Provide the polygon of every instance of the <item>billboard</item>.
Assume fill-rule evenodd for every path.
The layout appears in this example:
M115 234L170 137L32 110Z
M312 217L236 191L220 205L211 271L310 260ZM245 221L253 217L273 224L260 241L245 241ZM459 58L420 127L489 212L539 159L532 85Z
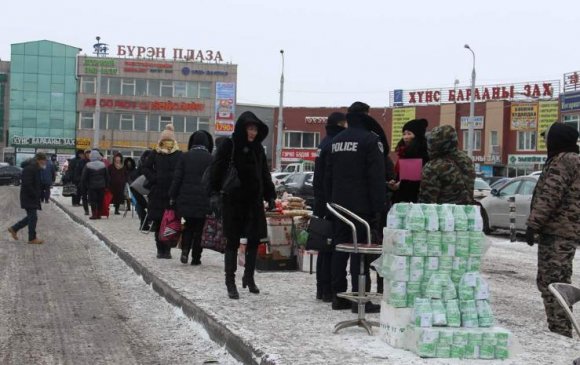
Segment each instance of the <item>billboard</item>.
M516 103L511 105L511 117L510 128L511 130L520 131L534 130L537 126L538 112L538 103Z
M544 101L539 103L538 112L538 126L537 149L539 151L547 151L545 140L541 135L542 132L546 131L551 124L558 120L558 101Z
M580 110L580 91L576 91L572 92L567 92L561 95L561 111L564 112L569 112L576 111Z
M473 119L473 123L474 129L483 129L484 127L484 117L482 116L474 116ZM470 117L468 116L464 116L460 118L460 129L465 130L469 128L469 121Z
M235 118L235 83L231 82L216 82L216 95L215 118L215 135L230 135L234 132Z
M402 137L402 128L404 124L410 120L415 119L416 112L416 108L412 107L406 107L402 108L396 108L392 109L392 124L391 145L393 152L397 144Z

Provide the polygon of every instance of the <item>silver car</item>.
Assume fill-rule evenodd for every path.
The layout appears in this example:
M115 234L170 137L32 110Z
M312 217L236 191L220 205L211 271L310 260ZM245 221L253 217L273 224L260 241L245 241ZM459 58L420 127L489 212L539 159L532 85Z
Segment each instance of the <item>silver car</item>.
M510 224L509 219L510 215L509 200L510 197L515 197L516 211L516 230L520 232L525 232L527 219L530 213L530 207L533 193L538 180L538 176L524 176L513 179L498 190L492 188L491 195L481 200L483 221L484 221L484 230L487 234L496 229L510 229Z

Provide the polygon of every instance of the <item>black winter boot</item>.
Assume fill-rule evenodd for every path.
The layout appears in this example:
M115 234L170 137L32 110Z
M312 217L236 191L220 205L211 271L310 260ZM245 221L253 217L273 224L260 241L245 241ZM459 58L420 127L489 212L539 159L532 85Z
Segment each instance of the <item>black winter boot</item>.
M229 298L232 299L239 299L239 294L236 286L235 279L235 273L237 269L237 252L233 250L226 250L224 257L225 265L225 281Z
M252 249L248 249L245 254L245 268L244 275L242 279L242 286L244 289L248 286L249 292L255 294L259 294L260 292L259 288L256 285L254 279L254 274L256 265L257 253L257 247Z

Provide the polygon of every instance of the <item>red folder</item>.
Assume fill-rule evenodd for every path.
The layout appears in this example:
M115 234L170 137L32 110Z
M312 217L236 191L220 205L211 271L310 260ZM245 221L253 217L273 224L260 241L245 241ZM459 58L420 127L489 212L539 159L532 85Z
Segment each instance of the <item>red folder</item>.
M416 181L421 181L422 171L422 159L399 159L399 180Z

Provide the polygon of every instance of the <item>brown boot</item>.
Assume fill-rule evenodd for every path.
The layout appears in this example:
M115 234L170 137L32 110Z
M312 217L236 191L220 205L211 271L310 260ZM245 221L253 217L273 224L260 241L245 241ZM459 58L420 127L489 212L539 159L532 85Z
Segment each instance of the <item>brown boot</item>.
M37 238L34 239L28 242L30 244L35 244L39 245L44 243L44 241Z
M14 240L18 240L17 232L11 227L7 229L9 230L8 231L11 235Z

